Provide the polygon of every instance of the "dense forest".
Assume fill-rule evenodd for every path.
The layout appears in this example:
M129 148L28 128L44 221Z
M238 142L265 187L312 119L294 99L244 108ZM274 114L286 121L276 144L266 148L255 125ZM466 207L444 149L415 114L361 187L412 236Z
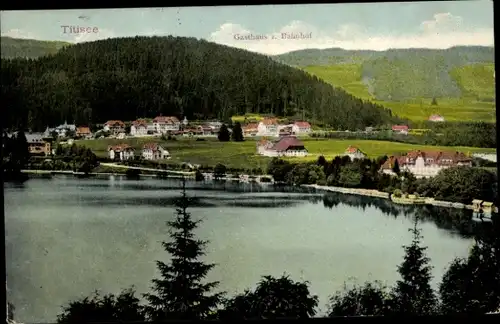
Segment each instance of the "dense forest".
M66 121L81 124L101 123L111 119L132 120L142 117L153 117L157 115L174 115L191 119L215 118L226 120L237 114L250 113L267 114L316 120L343 129L356 129L368 126L399 122L388 109L356 98L304 72L277 62L269 57L197 39L171 36L167 37L143 37L110 39L64 47L55 55L32 59L2 60L1 78L4 101L6 107L5 122L8 127L23 126L38 130Z

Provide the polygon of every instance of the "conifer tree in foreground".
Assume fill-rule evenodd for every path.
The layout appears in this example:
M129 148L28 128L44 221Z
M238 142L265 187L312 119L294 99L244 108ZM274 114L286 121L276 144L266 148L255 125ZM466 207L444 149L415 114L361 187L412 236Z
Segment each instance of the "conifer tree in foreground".
M437 304L437 299L431 285L432 274L431 273L430 259L425 254L427 247L420 246L422 238L420 230L417 226L418 220L416 218L414 228L409 230L414 234L411 246L404 246L405 251L404 262L397 268L402 278L396 284L392 296L392 310L398 313L421 315L431 314L435 312Z
M157 260L157 266L161 273L161 279L153 279L153 293L144 295L148 303L146 311L151 320L190 320L206 318L216 306L220 303L223 293L210 293L217 286L218 282L205 283L201 282L215 265L204 263L198 259L205 254L204 247L209 242L197 240L193 232L198 225L200 221L193 221L187 209L191 201L186 192L185 179L182 179L182 196L175 201L176 211L176 220L166 222L168 223L171 242L162 242L163 247L172 256L169 264Z

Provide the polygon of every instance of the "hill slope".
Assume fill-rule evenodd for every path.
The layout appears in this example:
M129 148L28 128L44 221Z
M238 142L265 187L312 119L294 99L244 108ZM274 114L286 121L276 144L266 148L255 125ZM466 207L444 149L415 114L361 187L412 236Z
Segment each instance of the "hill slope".
M39 129L66 120L80 124L97 123L112 119L132 120L142 117L153 117L160 114L191 118L218 118L228 120L232 115L245 113L272 114L280 116L302 116L344 129L358 129L367 126L396 122L390 111L372 103L364 102L307 73L277 62L269 57L192 38L170 37L143 37L111 39L65 47L56 54L31 61L22 59L2 60L2 92L7 101L7 125L15 125L26 122L32 128Z
M297 51L276 56L277 60L294 66L298 66L335 86L340 87L357 97L370 100L391 108L394 113L410 119L427 119L430 114L442 114L449 120L494 120L495 112L494 98L495 94L495 85L493 76L494 66L494 49L489 47L456 47L444 50L414 49L389 50L381 52L369 51L350 51L339 49ZM438 106L430 105L433 97L438 98Z
M35 58L56 53L65 46L71 45L70 43L58 41L46 41L23 39L19 39L8 37L4 37L2 36L0 40L1 44L1 58Z

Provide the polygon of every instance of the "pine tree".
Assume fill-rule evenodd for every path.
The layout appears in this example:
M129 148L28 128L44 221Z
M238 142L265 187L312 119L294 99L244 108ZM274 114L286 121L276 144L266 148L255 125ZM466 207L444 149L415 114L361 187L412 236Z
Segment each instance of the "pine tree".
M392 169L392 170L395 174L399 175L400 171L400 167L399 164L398 159L395 159Z
M231 136L233 141L237 142L241 142L244 140L243 131L240 123L238 122L236 122L233 128L233 130Z
M220 129L218 133L218 140L222 142L226 142L230 140L230 134L228 129L226 125L224 124L223 124Z
M193 232L197 227L200 221L192 220L191 215L187 210L191 201L186 192L185 178L182 180L182 196L175 201L176 211L176 220L166 222L168 223L171 242L162 242L163 247L171 256L170 265L157 260L157 266L161 273L161 279L153 279L153 291L157 294L144 294L148 304L146 311L151 320L192 320L206 318L215 307L220 303L223 293L209 294L212 290L218 286L218 282L205 283L201 282L215 265L202 262L198 259L205 254L204 247L209 242L196 239Z
M420 245L422 238L419 227L417 229L418 220L416 218L414 228L409 230L414 234L411 246L404 246L405 254L403 263L398 267L398 271L401 276L401 280L399 280L393 290L392 295L394 311L399 313L419 315L432 314L436 310L437 300L434 292L431 286L431 278L432 280L430 261L425 252L427 248Z

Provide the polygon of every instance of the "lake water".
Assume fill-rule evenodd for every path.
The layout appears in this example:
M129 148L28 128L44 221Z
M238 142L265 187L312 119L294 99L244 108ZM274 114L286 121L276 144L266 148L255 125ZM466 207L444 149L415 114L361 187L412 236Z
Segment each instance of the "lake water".
M326 195L309 191L295 192L291 189L281 192L257 185L203 184L192 183L188 194L197 198L190 211L195 219L203 219L197 234L210 242L206 259L217 264L208 279L221 281L220 288L232 295L254 287L262 275L280 275L286 272L295 280L308 280L311 284L310 291L320 296L320 314L325 311L329 295L342 288L344 282L355 279L359 283L369 280L380 280L391 285L398 279L397 266L402 262L403 246L410 243L413 218L418 213L423 220L420 224L432 263L436 284L453 258L466 256L472 243L470 221L458 221L461 211L398 206L385 200L336 194ZM149 291L150 280L157 276L155 260L168 260L168 254L161 248L160 241L168 239L165 222L174 217L173 200L179 193L180 183L176 180L127 180L121 177L101 179L81 179L61 176L50 179L32 179L22 185L4 184L8 298L16 307L16 320L26 322L54 322L63 305L70 300L89 295L97 289L107 293L115 293L132 285L141 293Z

